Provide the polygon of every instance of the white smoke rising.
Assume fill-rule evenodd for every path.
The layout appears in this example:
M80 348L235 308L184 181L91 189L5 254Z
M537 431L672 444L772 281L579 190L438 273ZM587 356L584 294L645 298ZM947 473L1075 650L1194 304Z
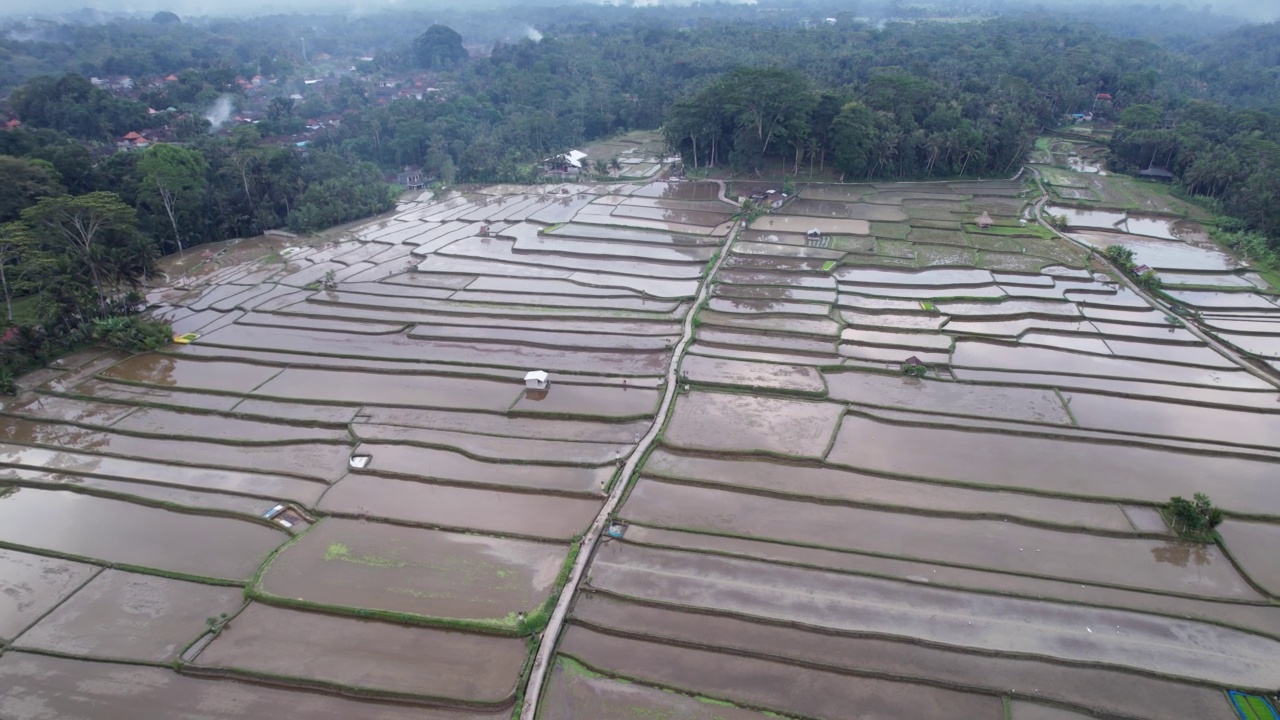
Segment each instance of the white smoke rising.
M526 25L524 28L524 33L526 37L535 42L540 42L543 38L543 34L533 27Z
M223 95L217 99L213 105L203 115L211 124L210 132L216 132L230 117L235 109L232 96L228 95Z

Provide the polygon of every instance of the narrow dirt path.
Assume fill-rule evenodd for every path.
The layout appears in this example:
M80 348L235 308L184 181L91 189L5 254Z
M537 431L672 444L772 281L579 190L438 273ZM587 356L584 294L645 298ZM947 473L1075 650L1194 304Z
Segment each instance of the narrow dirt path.
M703 279L692 307L685 318L680 342L675 347L667 373L665 391L653 424L628 457L601 510L585 535L577 558L543 634L527 684L520 720L535 720L541 693L568 611L592 554L640 461L657 438L669 413L679 386L678 375L679 364L688 345L693 338L694 320L697 308L703 304L711 288L711 280L725 261L741 224L739 219L731 228L715 262ZM721 196L725 186L721 183Z
M1194 321L1188 319L1183 323L1186 329L1213 349L1248 372L1271 385L1280 388L1280 379L1259 368L1198 327ZM1171 316L1176 316L1168 305L1157 298L1149 294L1123 271L1113 265L1100 253L1095 253L1094 257L1112 267L1122 283L1153 307ZM1094 250L1088 244L1078 241L1059 231L1043 219L1042 210L1049 199L1048 191L1044 189L1039 171L1028 166L1042 192L1033 210L1037 222L1058 236L1086 250Z

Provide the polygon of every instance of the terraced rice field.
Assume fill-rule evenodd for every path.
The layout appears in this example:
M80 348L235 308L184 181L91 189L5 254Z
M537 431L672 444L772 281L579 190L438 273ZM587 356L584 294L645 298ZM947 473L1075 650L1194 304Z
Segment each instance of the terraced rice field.
M142 356L88 349L22 379L23 394L5 403L0 475L0 718L242 717L305 714L319 718L637 718L861 720L1234 719L1228 688L1263 695L1280 686L1280 516L1277 388L1264 368L1213 347L1119 282L1081 246L1019 221L1032 195L1020 181L805 187L789 204L742 229L714 183L658 183L494 188L419 200L341 240L218 267L151 294L152 312L199 339ZM1268 291L1227 283L1167 288L1223 333L1265 339ZM1207 492L1228 515L1215 544L1179 541L1158 509L1171 496ZM549 391L527 391L522 378L534 368L550 373ZM928 368L918 379L899 369L912 356Z
M654 422L680 332L711 261L726 239L734 206L716 199L717 186L632 185L495 188L403 203L395 216L353 231L338 241L302 245L255 262L209 263L150 295L151 313L199 339L142 356L90 348L20 380L25 392L3 404L0 456L0 718L253 718L304 714L320 718L508 718L518 705L540 633L587 531L625 461ZM550 391L527 392L523 376L532 369L550 373Z
M1227 688L1271 689L1280 679L1280 609L1276 605L1277 566L1264 549L1280 539L1280 454L1274 448L1280 404L1275 385L1176 325L1110 275L1080 247L1019 222L1026 199L1017 183L804 188L798 200L744 232L713 279L713 298L695 315L696 337L679 364L681 384L672 413L616 512L619 533L595 553L563 634L540 716L883 718L1235 718ZM1170 496L1208 492L1230 515L1217 545L1184 543L1172 533L1158 509ZM806 241L805 228L850 239L843 247ZM911 356L929 367L923 378L906 377L898 367ZM973 219L985 210L996 226L979 230ZM838 223L871 217L868 229Z

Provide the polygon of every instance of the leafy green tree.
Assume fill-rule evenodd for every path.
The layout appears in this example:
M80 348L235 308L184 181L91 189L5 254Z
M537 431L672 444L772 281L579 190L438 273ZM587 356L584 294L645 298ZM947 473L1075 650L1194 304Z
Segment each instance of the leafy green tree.
M134 286L154 271L155 248L153 243L137 235L137 218L134 209L123 203L117 194L99 191L80 196L42 197L36 205L23 211L23 219L49 250L65 262L64 275L76 272L91 279L99 314L108 314L117 288L124 285Z
M65 192L60 176L52 164L44 160L19 158L0 155L0 178L5 179L0 184L0 222L8 222L18 219L22 210L34 204L39 197L58 195Z
M7 323L12 324L14 320L13 309L13 300L21 294L31 294L31 281L49 270L49 257L40 251L28 227L20 222L10 222L0 226L0 289L3 293Z
M412 46L414 59L419 67L430 69L451 69L468 59L468 54L462 43L462 36L449 27L436 24L428 28L424 33L414 40Z
M162 214L169 220L177 250L184 250L184 233L180 226L189 226L197 221L202 212L207 183L208 164L201 152L171 144L160 144L147 149L137 166L139 176L138 199L157 215Z

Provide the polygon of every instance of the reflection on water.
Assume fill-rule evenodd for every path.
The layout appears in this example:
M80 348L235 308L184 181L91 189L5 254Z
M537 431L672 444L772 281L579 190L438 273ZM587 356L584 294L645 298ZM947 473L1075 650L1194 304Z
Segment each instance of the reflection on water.
M1152 548L1151 552L1154 558L1158 562L1185 568L1190 562L1197 566L1205 566L1210 563L1209 546L1204 544L1181 541L1170 541L1164 545Z

